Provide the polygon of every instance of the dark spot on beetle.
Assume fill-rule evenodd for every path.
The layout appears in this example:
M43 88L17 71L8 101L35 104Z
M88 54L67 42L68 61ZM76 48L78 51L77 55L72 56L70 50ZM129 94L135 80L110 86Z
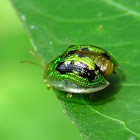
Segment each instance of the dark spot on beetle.
M82 48L81 51L89 51L89 49L87 48Z
M110 56L109 57L106 53L102 53L102 57L103 56L108 59L110 60L111 59Z
M103 73L97 65L95 63L95 70L97 71L98 69L99 73L99 74L103 75Z
M69 72L71 73L75 72L74 71L79 73L79 77L80 76L84 78L87 78L91 83L93 79L94 80L97 75L96 76L95 71L98 69L100 74L100 69L99 71L98 67L96 67L96 70L90 70L89 69L87 65L81 62L74 65L74 61L72 61L68 64L66 64L63 62L59 63L57 67L56 66L56 70L60 72L61 74L65 74Z
M63 67L65 66L64 62L60 62L56 68L56 70L60 72L61 74L65 74L65 70L64 72Z
M81 58L82 57L86 57L80 53L77 53L78 57L80 57Z
M95 63L95 70L100 70L100 69Z
M77 51L79 50L75 50L73 51L69 51L68 53L65 57L69 56L68 55L77 54L79 58L80 56L80 58L83 57L85 56L83 55L82 54Z
M94 70L85 69L84 72L85 73L81 73L78 75L84 78L87 78L90 82L95 79L96 75Z
M76 54L74 53L78 50L76 50L68 52L68 54Z
M72 61L68 64L66 64L63 62L59 63L57 67L56 66L56 70L60 72L62 74L64 74L68 72L73 72L73 70L79 72L80 72L81 69L80 68L82 67L82 63L81 65L74 65L74 61Z

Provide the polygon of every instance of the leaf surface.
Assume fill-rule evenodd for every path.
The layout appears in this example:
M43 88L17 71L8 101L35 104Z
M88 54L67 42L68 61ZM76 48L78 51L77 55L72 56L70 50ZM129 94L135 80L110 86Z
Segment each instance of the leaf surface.
M72 120L79 130L84 139L91 140L113 140L117 139L124 140L124 139L135 140L140 139L140 73L140 66L139 62L140 58L140 2L136 0L127 0L129 1L121 0L80 0L82 1L68 0L43 0L39 1L35 0L10 0L16 9L26 29L30 36L33 47L37 54L46 64L65 51L71 44L92 44L101 47L110 52L119 60L121 66L116 75L112 75L107 79L111 83L109 87L100 92L94 93L94 99L90 100L89 95L76 95L75 93L71 99L67 98L66 93L54 91L61 102L66 113Z

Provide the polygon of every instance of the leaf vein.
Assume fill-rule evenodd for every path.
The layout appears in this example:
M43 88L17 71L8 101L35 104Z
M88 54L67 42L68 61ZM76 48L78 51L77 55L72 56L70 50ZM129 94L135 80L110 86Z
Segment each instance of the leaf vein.
M140 17L140 13L133 10L122 5L111 0L105 0L105 2L118 8L128 12L132 15L134 15Z
M54 16L54 15L48 13L48 11L45 15L40 12L36 9L35 10L32 6L32 11L33 11L37 14L43 17L54 20L59 22L63 22L76 23L87 23L99 21L105 21L114 19L122 17L128 16L131 14L128 12L120 14L113 15L113 16L100 17L96 18L98 17L94 18L86 19L78 19L74 18L74 19L63 18L58 16Z
M94 109L90 106L89 106L85 100L83 98L83 100L88 107L93 111L103 117L111 120L117 123L119 123L124 126L124 128L130 132L131 133L139 137L140 139L140 135L136 133L130 129L126 126L125 122L122 121L115 118L110 117L101 113L98 111Z

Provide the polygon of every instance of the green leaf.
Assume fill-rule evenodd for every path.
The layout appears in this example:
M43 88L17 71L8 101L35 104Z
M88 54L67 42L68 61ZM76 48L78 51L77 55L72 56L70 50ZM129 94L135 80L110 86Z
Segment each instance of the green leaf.
M66 93L55 91L57 96L61 102L66 114L71 118L73 123L76 125L84 139L91 140L113 140L117 139L124 140L128 139L131 140L135 140L140 139L140 73L140 66L139 62L140 58L140 2L136 0L131 0L127 1L123 0L83 0L79 1L71 0L40 0L42 1L34 0L11 0L19 15L22 20L25 27L31 38L31 41L38 56L46 63L52 60L57 56L63 53L63 52L69 45L76 44L91 44L102 47L113 54L119 61L121 66L120 70L118 70L116 75L111 75L108 79L111 84L109 87L100 92L94 94L95 98L91 100L90 99L89 95L79 95L73 94L73 97L70 99L66 97Z

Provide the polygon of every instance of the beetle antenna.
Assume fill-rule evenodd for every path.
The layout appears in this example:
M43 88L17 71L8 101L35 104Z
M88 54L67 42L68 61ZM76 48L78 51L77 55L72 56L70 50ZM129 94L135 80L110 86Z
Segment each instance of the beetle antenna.
M27 63L35 65L40 67L44 67L42 66L29 61L22 61L19 63Z
M30 49L28 50L30 54L32 54L44 66L45 65L42 60L34 53ZM29 62L29 63L32 63L32 62ZM24 61L23 62L24 62ZM26 61L25 61L26 62ZM28 62L28 61L27 62ZM36 65L37 65L37 64Z

